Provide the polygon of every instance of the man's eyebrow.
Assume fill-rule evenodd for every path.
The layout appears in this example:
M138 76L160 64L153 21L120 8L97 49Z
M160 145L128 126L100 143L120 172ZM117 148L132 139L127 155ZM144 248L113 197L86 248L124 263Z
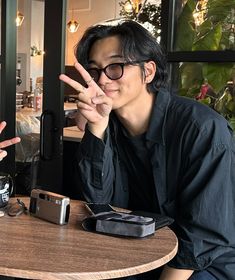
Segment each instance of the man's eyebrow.
M123 58L123 56L119 54L115 54L117 55L111 55L110 58Z
M109 58L123 58L123 56L118 54L113 55L109 56ZM89 65L90 64L92 63L96 64L96 61L94 60L88 60Z

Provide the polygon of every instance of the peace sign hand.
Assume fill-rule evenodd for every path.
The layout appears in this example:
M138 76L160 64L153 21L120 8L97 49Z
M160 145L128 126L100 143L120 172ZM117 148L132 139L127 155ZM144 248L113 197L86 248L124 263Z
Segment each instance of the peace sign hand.
M22 140L18 137L16 137L0 142L0 161L5 157L7 156L7 152L4 150L2 150L2 149L20 142ZM4 121L3 120L0 124L0 135L6 126L6 122Z
M90 131L98 137L102 138L105 130L108 124L109 117L112 107L112 99L106 96L102 90L94 81L91 77L89 73L84 69L82 65L76 62L75 67L81 75L87 84L86 88L76 81L63 74L60 75L60 79L75 89L79 93L77 106L82 117L77 119L79 119L78 127L83 130L87 121L88 125Z

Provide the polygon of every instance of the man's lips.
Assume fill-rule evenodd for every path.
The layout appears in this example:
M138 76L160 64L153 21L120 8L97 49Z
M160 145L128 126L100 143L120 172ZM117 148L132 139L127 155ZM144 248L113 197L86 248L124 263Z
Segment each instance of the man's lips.
M117 93L119 91L115 89L105 89L104 92L106 96L111 96Z

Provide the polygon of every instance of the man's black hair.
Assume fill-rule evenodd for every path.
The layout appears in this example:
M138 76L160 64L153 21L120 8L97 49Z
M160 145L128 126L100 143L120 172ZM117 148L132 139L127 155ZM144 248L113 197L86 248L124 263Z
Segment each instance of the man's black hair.
M97 40L105 38L112 36L119 36L122 52L125 62L132 61L155 61L157 69L155 76L152 82L147 85L148 92L157 92L159 88L165 86L167 78L166 63L165 56L160 46L157 42L155 37L146 29L141 25L134 21L128 20L122 22L115 26L109 25L99 25L93 26L87 29L81 39L75 47L75 55L78 61L86 68L88 67L89 56L90 50L92 46ZM144 65L142 62L141 66L142 72L144 78Z

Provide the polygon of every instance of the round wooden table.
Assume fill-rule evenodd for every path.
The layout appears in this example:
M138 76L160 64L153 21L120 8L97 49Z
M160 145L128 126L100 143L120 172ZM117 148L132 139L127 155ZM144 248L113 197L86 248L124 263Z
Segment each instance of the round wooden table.
M60 226L26 214L15 217L11 217L6 214L0 218L0 246L1 250L0 259L0 275L32 279L39 279L50 280L59 279L63 280L86 279L109 279L127 276L137 274L151 270L163 265L173 258L177 251L178 242L176 236L170 229L166 227L159 230L152 236L145 239L119 238L84 231L81 225L81 221L85 216L89 215L85 207L83 202L72 200L71 205L70 219L67 225ZM29 198L22 197L22 201L28 206L29 204ZM11 198L11 202L15 202L16 198Z

